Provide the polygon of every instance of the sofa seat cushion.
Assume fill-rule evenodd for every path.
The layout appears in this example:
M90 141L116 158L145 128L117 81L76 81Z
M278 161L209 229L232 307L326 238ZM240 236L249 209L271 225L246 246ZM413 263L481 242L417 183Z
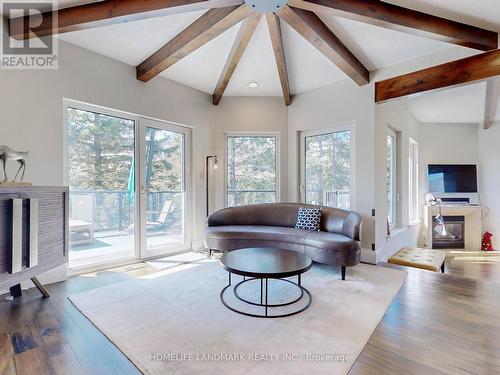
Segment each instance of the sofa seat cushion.
M305 232L304 244L305 246L323 250L325 251L346 252L355 252L360 249L359 242L354 240L349 237L340 234L325 232Z
M262 240L282 242L288 242L292 243L303 244L304 240L304 233L305 231L287 227L267 226L254 226L251 231L254 237Z
M285 242L303 244L305 234L309 232L286 227L260 226L221 226L217 227L207 227L206 234L207 239L228 240L236 239L243 240L250 240L257 239L262 241Z
M228 226L208 227L205 233L205 237L209 239L225 240L236 239L249 239L250 237L251 230L254 226L238 225Z

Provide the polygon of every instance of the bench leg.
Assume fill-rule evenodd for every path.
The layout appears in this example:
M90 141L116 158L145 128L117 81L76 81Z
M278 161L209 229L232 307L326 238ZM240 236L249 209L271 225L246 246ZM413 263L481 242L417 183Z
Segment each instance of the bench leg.
M444 273L445 273L445 262L443 262L443 264L441 266L441 272Z
M212 257L212 249L208 249L208 258L211 259Z
M341 266L342 281L343 280L345 280L346 272L346 266Z
M43 298L48 298L50 297L48 293L41 283L40 283L36 277L32 277L31 280L39 291L42 294Z

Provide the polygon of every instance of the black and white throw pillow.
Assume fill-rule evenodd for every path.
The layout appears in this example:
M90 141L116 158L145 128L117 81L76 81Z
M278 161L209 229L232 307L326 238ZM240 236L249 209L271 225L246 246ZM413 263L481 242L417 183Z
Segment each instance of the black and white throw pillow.
M322 212L322 208L303 208L299 208L298 216L295 228L298 229L313 231L320 231L320 225Z

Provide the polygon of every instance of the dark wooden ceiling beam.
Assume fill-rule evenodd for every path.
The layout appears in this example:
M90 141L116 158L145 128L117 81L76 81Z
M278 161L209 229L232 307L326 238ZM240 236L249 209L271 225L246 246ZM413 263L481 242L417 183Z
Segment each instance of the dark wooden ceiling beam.
M63 9L56 11L43 13L41 20L39 15L13 18L9 20L9 30L11 38L20 39L28 39L36 36L41 37L68 32L104 26L143 19L198 10L202 10L239 5L243 4L243 0L105 0ZM28 25L40 23L40 25L32 30L28 30ZM29 18L33 18L31 24Z
M248 44L252 37L263 14L254 13L244 20L241 26L234 42L231 50L213 94L213 105L218 105L229 82L236 68L236 67L244 53Z
M386 28L426 37L450 43L486 51L498 48L498 33L469 25L428 14L377 0L289 0L289 5L315 12L331 12L335 15Z
M184 30L149 57L136 68L137 75L137 79L146 82L205 44L233 26L237 24L249 16L252 12L249 7L244 4L243 5L209 10Z
M317 15L307 10L293 8L285 6L275 13L285 21L301 35L336 65L348 76L359 85L364 85L369 83L369 72L364 66L347 48L325 24L321 21Z
M459 85L486 79L500 75L500 49L497 49L469 57L414 72L396 77L377 82L375 86L375 100L379 103L388 100L452 86Z
M266 19L271 39L274 54L278 73L282 90L282 94L286 105L289 106L291 103L291 97L285 56L280 23L278 16L272 13L268 13L270 14L266 14Z

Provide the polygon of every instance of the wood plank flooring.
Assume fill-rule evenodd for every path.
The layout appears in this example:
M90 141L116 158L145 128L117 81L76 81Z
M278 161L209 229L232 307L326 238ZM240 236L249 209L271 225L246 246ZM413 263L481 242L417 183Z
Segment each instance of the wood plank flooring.
M447 275L400 267L408 271L408 278L353 367L350 374L420 374L479 374L492 375L500 374L500 262L496 257L485 259L474 256L457 255L447 259ZM72 278L65 282L47 286L51 298L43 300L35 289L26 290L23 297L11 302L0 301L0 375L21 374L140 374L134 365L67 300L68 295L131 279L159 271L143 262L132 266ZM380 266L399 268L398 266L385 264ZM182 263L172 261L171 266Z

